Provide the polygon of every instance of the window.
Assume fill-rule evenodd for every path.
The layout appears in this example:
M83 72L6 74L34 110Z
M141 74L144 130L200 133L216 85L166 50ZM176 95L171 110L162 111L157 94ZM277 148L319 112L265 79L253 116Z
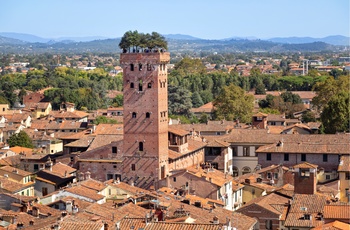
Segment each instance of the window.
M136 118L136 112L133 112L132 114L132 118Z
M136 165L135 164L131 164L131 170L134 171L136 170Z
M142 85L143 87L143 81L141 79L139 82L139 91L143 91Z
M233 177L237 177L239 173L239 172L237 167L233 167L232 170L232 175Z
M130 84L130 88L134 88L134 83L132 81Z
M267 179L271 179L271 172L268 172L267 175Z
M143 70L142 69L142 64L140 62L139 67L139 71Z
M134 64L130 64L130 71L134 71Z
M112 153L117 153L117 147L113 146L112 149Z
M218 163L214 162L211 163L212 168L218 169Z
M250 155L249 152L249 147L243 147L243 156L249 156Z
M327 154L323 154L323 162L327 162L328 160L328 155Z
M152 88L152 83L148 83L147 86L148 88Z
M267 220L265 221L266 229L267 230L272 230L272 220Z
M173 177L173 181L176 182L176 177Z
M143 142L139 142L139 151L143 151L144 147L143 149Z
M242 170L242 175L246 174L251 173L251 169L248 167L244 167Z
M34 170L38 170L39 168L38 164L34 164Z
M233 156L238 156L238 148L236 147L232 147Z
M310 171L307 169L300 169L300 176L303 177L309 177L310 175Z
M267 161L271 161L271 153L267 153L266 158Z
M45 109L42 109L41 112L45 112Z
M289 161L289 155L290 154L286 153L284 155L284 161Z
M42 196L46 196L48 193L48 188L46 187L42 187Z
M152 68L151 64L147 64L147 71L151 71L152 69Z
M350 172L346 172L345 175L345 180L350 180Z
M326 180L330 180L330 175L326 175Z
M306 154L301 154L301 161L306 161Z
M150 113L148 111L146 114L146 118L150 118Z
M278 173L274 173L274 179L278 179Z

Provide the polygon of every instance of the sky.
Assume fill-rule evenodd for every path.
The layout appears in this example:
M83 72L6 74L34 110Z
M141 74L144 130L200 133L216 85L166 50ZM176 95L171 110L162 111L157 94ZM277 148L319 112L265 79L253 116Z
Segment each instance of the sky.
M111 38L121 37L126 31L133 30L144 33L150 33L155 31L161 34L183 34L205 39L221 39L235 37L254 37L263 39L275 37L310 37L321 38L331 35L339 35L350 36L350 18L349 14L350 8L349 0L214 0L125 0L0 0L0 32L13 32L30 34L45 38L74 37L100 36Z

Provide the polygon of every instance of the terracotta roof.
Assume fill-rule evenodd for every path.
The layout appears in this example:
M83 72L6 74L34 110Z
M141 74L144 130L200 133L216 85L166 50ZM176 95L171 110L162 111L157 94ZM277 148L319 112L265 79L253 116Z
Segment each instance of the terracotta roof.
M326 205L324 206L323 215L325 219L335 219L339 220L341 219L346 220L350 220L350 205L348 204L344 205Z
M33 149L19 146L13 146L15 147L11 147L10 150L18 154L23 153L26 155L28 154L32 154L33 153Z
M81 186L86 187L90 189L91 189L95 190L99 192L106 188L107 187L104 183L90 178L90 179L82 181L80 183Z
M317 165L306 162L305 162L298 164L292 167L295 168L303 168L307 169L305 168L312 169L317 169L318 166Z
M267 119L267 121L282 121L282 122L286 120L285 117L285 115L283 114L278 114L280 115L274 114L268 114Z
M269 211L278 215L282 214L284 209L284 206L288 203L289 199L283 196L273 193L270 194L265 196L263 196L259 197L252 200L237 210L239 212L243 212L251 205L257 205L261 207L262 208L269 210Z
M231 181L232 181L233 177L229 175L224 175L226 174L222 172L213 168L209 169L202 169L202 167L191 166L191 167L186 168L186 172L191 174L199 178L205 178L207 181L220 187Z
M60 162L57 163L52 166L52 172L62 177L65 177L67 173L67 176L71 176L69 175L77 171L77 169L71 167L65 164L63 164Z
M213 109L214 107L212 102L209 102L197 108L193 108L190 110L194 113L199 113L203 112L206 113L210 113Z
M59 229L62 230L99 230L103 229L104 223L100 222L96 222L76 221L63 221L59 223Z
M167 229L176 230L218 230L219 228L218 224L211 224L191 223L178 223L158 222L156 223L154 222L150 223L149 222L145 228L145 230L163 230Z
M290 208L285 222L285 226L290 227L316 227L322 224L322 220L319 218L318 214L323 212L323 209L327 201L327 197L322 195L314 194L309 195L307 194L295 194L291 203L291 207ZM304 218L306 214L312 216L309 220Z
M96 192L96 190L90 189L89 188L78 185L74 185L71 187L65 188L64 190L71 193L75 194L92 199L93 200L97 201L105 198L105 196L101 195Z
M25 184L20 183L10 180L9 179L2 176L0 176L1 189L4 190L5 190L11 193L15 193L20 191L24 189L34 185L34 182L30 182Z
M93 141L95 137L93 136L85 136L80 139L69 143L63 146L66 147L89 147L92 142Z
M112 143L113 142L115 142L123 140L123 136L121 135L97 135L95 137L87 150L88 151L96 149Z
M350 143L340 143L328 144L318 143L312 142L314 143L302 142L283 142L283 144L278 146L276 145L278 144L272 144L259 147L256 151L258 153L266 153L264 152L273 153L303 153L326 154L350 154ZM287 136L297 136L295 135L284 135Z
M7 172L7 174L16 174L24 177L32 175L33 173L22 170L14 167L8 166L4 166L0 168L0 170Z
M311 228L311 230L349 230L350 228L350 224L339 221L336 220L336 221L325 224L323 224L315 228Z
M123 135L123 124L99 124L98 126L97 124L95 131L92 133L95 135L102 135L100 134L107 135Z
M170 127L169 125L168 132L173 133L179 136L185 136L189 134L189 132L183 129L173 127L175 126L173 125L171 125Z
M261 112L259 112L255 114L254 113L253 117L266 117L269 115Z
M350 155L342 155L340 159L340 162L338 167L338 171L341 172L350 172Z
M228 143L223 141L217 140L210 140L212 141L208 141L207 147L228 147L231 145Z

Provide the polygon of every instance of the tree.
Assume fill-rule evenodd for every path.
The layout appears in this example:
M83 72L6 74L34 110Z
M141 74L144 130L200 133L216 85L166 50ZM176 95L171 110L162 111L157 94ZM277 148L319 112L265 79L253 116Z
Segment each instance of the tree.
M113 100L113 106L118 107L124 106L123 105L123 95L121 94L117 95L116 96Z
M242 122L249 123L251 120L254 104L254 97L245 93L243 89L233 84L223 87L222 91L219 94L214 100L213 104L215 109L214 110L215 118L217 119L234 120L238 119Z
M321 120L324 127L324 132L327 133L348 132L350 131L349 127L350 127L349 119L350 117L350 109L349 105L350 101L350 95L349 91L341 91L341 92L337 94L332 97L324 108L324 109L321 114Z
M306 112L302 114L302 121L303 123L314 122L316 121L316 117L314 112L310 111L306 111Z
M199 93L198 92L194 92L191 97L193 107L196 108L197 108L203 105L204 104L202 99Z
M263 84L259 84L256 86L255 93L257 95L265 95L266 94L265 85Z
M168 106L169 114L184 115L190 117L191 113L190 111L192 107L191 97L190 95L190 91L182 87L174 86L169 85L168 90Z
M186 57L182 59L182 60L175 64L175 65L174 69L178 71L179 72L181 76L187 76L191 74L204 73L206 72L206 67L205 67L200 59L193 59Z
M19 146L28 148L32 148L34 147L31 139L26 132L22 131L18 132L20 133L14 134L8 139L8 143L10 147Z

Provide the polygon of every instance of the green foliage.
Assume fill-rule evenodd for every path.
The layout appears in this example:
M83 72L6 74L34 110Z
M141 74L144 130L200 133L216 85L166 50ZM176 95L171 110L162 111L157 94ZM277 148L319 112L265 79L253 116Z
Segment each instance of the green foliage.
M202 99L199 93L197 91L193 93L191 97L193 107L196 108L197 108L203 105L204 104Z
M316 121L316 116L314 112L312 111L306 111L306 112L302 114L302 121L303 123L314 122Z
M193 59L186 57L179 61L181 62L176 63L174 68L180 76L187 76L193 74L202 74L206 72L206 68L205 67L200 59Z
M117 95L113 100L113 106L115 107L119 107L123 106L123 95L121 94L119 95Z
M118 124L118 121L113 119L108 118L104 116L100 116L96 117L96 118L93 123L97 125L100 124Z
M267 114L281 114L281 112L279 110L270 108L260 108L259 111L260 112Z
M153 32L150 34L146 34L140 33L136 30L134 31L128 31L123 35L119 44L119 46L125 53L127 49L129 49L129 53L131 48L133 48L134 52L140 48L145 49L143 48L147 48L150 50L157 48L161 49L162 48L167 49L167 43L164 37L158 33L157 32Z
M203 112L199 118L199 122L202 123L207 123L209 119L209 118L208 114L204 113Z
M8 143L10 147L19 146L29 148L33 148L32 140L31 139L26 132L22 131L18 132L20 133L14 134L8 139Z
M252 95L247 95L243 89L235 85L231 84L231 85L223 87L222 91L219 94L214 100L213 104L215 108L215 119L223 119L232 121L238 119L242 122L249 123L251 120L253 109L253 105L254 99Z
M176 86L173 86L169 85L168 90L168 106L169 114L184 115L190 117L191 113L190 111L192 107L191 97L190 95L190 91L184 88Z

